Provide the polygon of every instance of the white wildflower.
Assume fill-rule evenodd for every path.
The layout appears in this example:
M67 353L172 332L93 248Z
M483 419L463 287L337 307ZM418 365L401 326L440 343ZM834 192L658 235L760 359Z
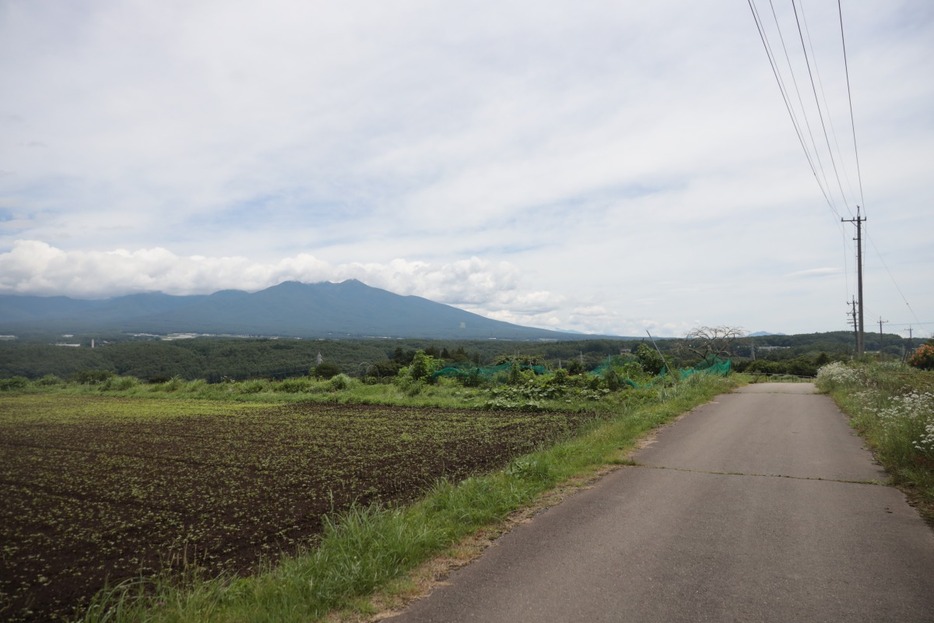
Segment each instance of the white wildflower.
M818 388L823 391L828 391L849 385L855 384L860 380L857 371L841 362L833 362L820 368L817 373L816 383Z

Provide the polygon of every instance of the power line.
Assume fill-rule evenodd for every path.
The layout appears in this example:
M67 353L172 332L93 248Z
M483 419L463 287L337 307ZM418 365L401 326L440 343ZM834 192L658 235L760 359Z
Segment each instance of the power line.
M912 317L917 321L918 317L908 301L891 271L888 267L873 240L867 233L867 237L880 262L892 281L892 282L904 303L911 313Z
M809 166L827 205L836 217L844 237L844 247L848 249L843 222L858 223L865 220L866 215L863 184L856 131L853 101L841 0L837 0L837 7L842 61L846 85L847 108L849 116L859 200L856 218L843 219L837 207L832 186L824 167L808 114L808 107L804 103L784 35L773 0L769 0L776 33L781 46L800 112L799 116L793 103L791 90L782 75L778 60L755 0L747 0L754 21L788 114ZM794 20L808 77L828 156L830 160L837 190L849 214L853 216L841 175L841 167L850 196L855 194L835 128L817 62L817 57L802 3L800 9L796 0L791 0ZM916 322L918 318L871 237L867 238L902 300ZM846 291L850 291L848 254L844 255ZM862 273L862 260L858 257L857 272ZM862 286L860 282L859 305L863 304ZM835 138L831 146L830 133ZM863 208L861 216L859 207Z
M797 7L795 0L792 0L792 6L806 66L823 134L834 173L841 195L846 205L846 200L836 163L830 143L824 116L819 99L810 60L805 42ZM816 72L816 59L814 59L815 65L814 69Z
M890 323L892 327L901 326L906 326L910 327L915 326L934 326L934 321L929 322L924 322L902 323Z
M829 114L830 109L817 61L817 54L814 48L813 38L811 37L803 5L801 6L801 17L811 56L814 60L814 66L821 99L824 108L828 113L827 121L836 151L840 158L840 165L847 187L851 194L855 196L847 170L846 161L843 157L843 152L840 146L833 120L833 115ZM852 217L851 203L847 199L846 193L840 185L840 181L838 176L838 184L844 204Z
M848 252L850 248L846 241L846 232L842 224L843 218L830 191L830 187L820 154L798 83L783 32L773 0L768 0L778 40L781 46L790 79L800 112L800 119L792 102L790 89L783 78L776 55L772 48L766 28L754 0L747 1L777 84L800 145L816 182L827 205L836 218L835 221L840 229L844 252L845 281L844 285L846 296L850 293Z
M815 167L814 161L805 141L800 124L795 114L779 70L770 44L757 9L753 0L747 0L774 76L790 119L807 161L824 198L828 206L838 219L842 217L828 194L817 172L819 168L823 171L815 145L815 152L814 157L818 159L819 167ZM791 68L790 61L787 57L787 52L775 12L770 0L773 14L781 41L786 54L786 60ZM794 84L797 90L797 84L794 80L794 72L790 71ZM810 127L807 123L807 114L803 115L810 133ZM804 113L802 103L802 113Z
M865 206L860 166L859 161L858 144L857 144L850 83L847 55L842 13L842 7L841 0L838 0L838 13L839 17L841 41L846 82L852 133L858 184L860 196L860 205Z
M840 217L833 200L832 195L828 196L824 188L829 186L824 168L811 126L801 94L782 31L774 5L773 0L768 0L778 36L781 44L788 70L801 112L813 152L813 157L817 163L817 167L820 171L820 177L815 169L808 150L802 139L802 147L804 148L816 180L829 206L836 216ZM792 117L793 124L800 125L792 110L788 110Z

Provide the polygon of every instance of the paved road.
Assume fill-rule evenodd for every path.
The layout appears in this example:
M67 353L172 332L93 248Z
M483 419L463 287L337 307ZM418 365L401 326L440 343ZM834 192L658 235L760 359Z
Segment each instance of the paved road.
M524 622L614 622L665 623L713 621L764 622L934 622L934 535L896 489L879 484L885 477L831 400L803 384L753 384L701 407L659 433L656 441L635 455L637 466L623 468L502 537L477 561L453 573L446 584L389 621L393 623Z

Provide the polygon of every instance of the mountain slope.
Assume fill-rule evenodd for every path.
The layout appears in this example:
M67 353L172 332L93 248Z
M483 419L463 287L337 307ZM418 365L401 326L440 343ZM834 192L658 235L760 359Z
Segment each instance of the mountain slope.
M99 331L165 333L188 332L222 334L275 335L297 337L415 337L425 338L570 339L570 335L497 321L415 296L401 296L351 280L346 282L307 284L289 281L255 293L232 290L221 291L210 295L172 296L159 293L132 295L97 301L87 301L58 297L0 295L0 332L37 331L76 332Z

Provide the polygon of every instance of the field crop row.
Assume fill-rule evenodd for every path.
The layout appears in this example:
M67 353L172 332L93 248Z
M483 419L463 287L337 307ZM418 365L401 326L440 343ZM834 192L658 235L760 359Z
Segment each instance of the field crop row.
M264 561L311 542L321 529L323 514L345 509L353 502L397 503L411 500L440 478L455 479L503 465L511 458L578 429L590 416L578 414L527 413L352 405L293 404L285 406L42 394L3 397L0 403L0 553L0 618L13 621L51 620L68 616L108 581L175 570L194 564L210 574L250 572Z

